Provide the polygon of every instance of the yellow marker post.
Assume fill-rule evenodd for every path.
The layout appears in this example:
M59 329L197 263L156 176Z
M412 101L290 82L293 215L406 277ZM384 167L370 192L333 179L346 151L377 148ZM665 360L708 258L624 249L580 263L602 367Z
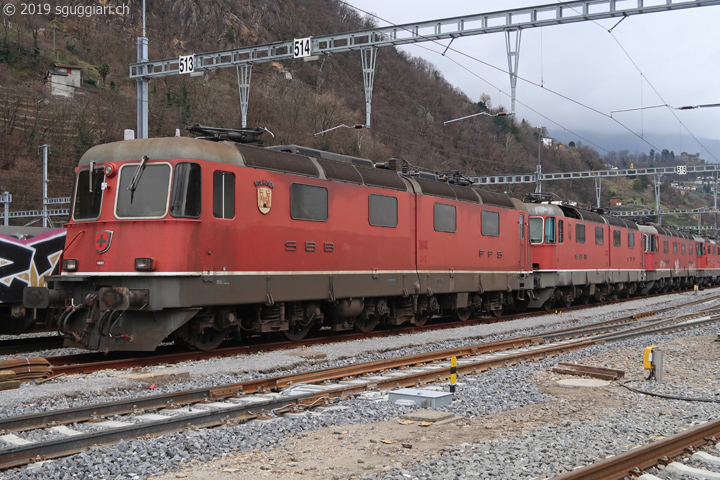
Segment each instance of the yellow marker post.
M455 387L457 375L456 373L457 361L457 357L453 357L451 358L450 381L450 391L451 393L455 393Z

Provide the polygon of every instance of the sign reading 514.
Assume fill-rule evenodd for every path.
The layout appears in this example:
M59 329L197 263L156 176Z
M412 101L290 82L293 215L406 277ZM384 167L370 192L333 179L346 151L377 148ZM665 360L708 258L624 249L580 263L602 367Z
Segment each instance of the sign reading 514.
M311 52L311 37L306 37L308 38L294 39L293 48L293 52L294 58L297 58L310 56Z
M194 55L190 55L186 56L179 56L179 65L178 69L180 74L188 74L194 72Z

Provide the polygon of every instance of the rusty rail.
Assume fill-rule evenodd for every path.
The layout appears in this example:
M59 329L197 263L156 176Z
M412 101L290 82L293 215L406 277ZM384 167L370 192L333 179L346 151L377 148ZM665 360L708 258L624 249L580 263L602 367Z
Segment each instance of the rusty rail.
M720 420L715 420L672 436L632 450L589 466L583 467L553 478L556 480L620 480L626 477L637 475L638 471L651 467L667 461L664 457L673 457L683 454L687 448L692 447L696 448L712 442L711 437L720 437Z

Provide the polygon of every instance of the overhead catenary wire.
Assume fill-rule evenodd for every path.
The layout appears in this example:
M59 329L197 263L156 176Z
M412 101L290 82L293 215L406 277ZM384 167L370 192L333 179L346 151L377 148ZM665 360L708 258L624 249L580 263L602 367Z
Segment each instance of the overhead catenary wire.
M610 35L640 74L641 76L641 81L644 79L662 102L667 106L667 103L661 94L657 90L651 82L649 81L640 68L621 43L618 38L614 35L613 30L628 16L625 16L611 28L607 30ZM673 115L680 124L707 153L717 162L718 160L713 154L690 130L680 119L675 113L671 111ZM596 21L592 20L593 23L604 30L606 30L604 26L603 26ZM567 4L561 0L557 0L557 3L567 6ZM688 108L679 108L680 111ZM577 12L577 10L571 7L571 9ZM708 106L714 106L716 105L709 104Z
M606 113L581 102L561 93L516 74L516 78L524 82L542 89L548 92L600 115L612 120L626 130L653 148L660 150L654 145L618 120L612 117ZM507 70L484 61L478 58L449 46L446 47L436 40L427 40L431 43L434 43L441 46L446 49L505 74L510 74ZM343 0L338 0L342 3L367 15L396 27L400 26L374 14L360 8L352 5ZM446 55L445 57L500 91L502 93L508 95L503 90L495 86L467 68ZM572 130L566 128L558 122L551 119L545 115L541 116L553 124L572 132ZM415 44L417 47L426 49L435 53L437 52L421 45ZM521 102L516 99L517 103L529 108L525 103ZM597 146L602 150L606 152L610 150ZM535 109L529 109L535 113L538 113ZM416 32L412 32L414 35L421 36ZM596 144L589 142L596 146Z

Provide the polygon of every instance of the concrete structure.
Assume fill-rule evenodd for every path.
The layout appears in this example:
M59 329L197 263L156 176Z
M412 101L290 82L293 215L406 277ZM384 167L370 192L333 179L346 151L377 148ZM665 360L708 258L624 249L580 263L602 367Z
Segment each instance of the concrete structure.
M81 87L82 77L82 72L81 67L77 66L61 64L54 64L53 70L48 71L45 80L50 86L52 96L73 97L77 88Z

